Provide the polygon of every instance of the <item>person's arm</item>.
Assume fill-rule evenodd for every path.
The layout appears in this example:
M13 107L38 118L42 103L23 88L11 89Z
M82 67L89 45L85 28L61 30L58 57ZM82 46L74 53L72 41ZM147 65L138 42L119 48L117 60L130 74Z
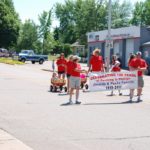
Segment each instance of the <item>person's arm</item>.
M89 63L89 67L88 72L91 72L92 64L92 58L91 56Z
M80 73L86 73L88 72L84 69L80 69L76 68L73 70Z
M105 69L104 65L105 65L102 59L102 67L101 65L102 69L102 73L103 72L105 71L104 67Z
M145 61L144 67L140 68L141 67L136 68L140 71L144 71L142 72L146 71L147 67L147 65Z
M88 72L91 72L91 64L89 64L89 67Z

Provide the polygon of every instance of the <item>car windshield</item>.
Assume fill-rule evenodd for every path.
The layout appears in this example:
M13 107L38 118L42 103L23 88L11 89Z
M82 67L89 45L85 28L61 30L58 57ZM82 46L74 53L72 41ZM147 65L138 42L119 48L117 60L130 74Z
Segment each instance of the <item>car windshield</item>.
M21 50L21 53L28 54L28 51L23 50L22 52Z
M22 50L21 53L26 54L33 54L35 53L31 50Z

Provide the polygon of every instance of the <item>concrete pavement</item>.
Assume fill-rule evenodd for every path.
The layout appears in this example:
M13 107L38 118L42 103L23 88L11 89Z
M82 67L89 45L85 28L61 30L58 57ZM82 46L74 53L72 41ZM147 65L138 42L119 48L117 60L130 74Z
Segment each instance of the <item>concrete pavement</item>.
M58 93L52 93L48 92L49 88L50 73L46 71L42 71L41 69L49 69L49 63L42 66L28 64L24 66L11 66L0 64L0 127L12 134L18 139L35 150L64 150L68 149L75 150L114 150L112 149L121 150L149 150L150 146L150 131L149 127L150 121L150 100L149 96L150 82L149 77L145 77L145 86L142 97L145 102L139 103L127 104L123 103L128 100L128 91L123 91L124 96L112 96L114 97L106 96L111 92L84 93L80 92L80 100L82 101L82 105L60 106L69 100L67 95L58 95Z
M0 150L33 150L27 146L23 143L11 135L1 129L0 130Z

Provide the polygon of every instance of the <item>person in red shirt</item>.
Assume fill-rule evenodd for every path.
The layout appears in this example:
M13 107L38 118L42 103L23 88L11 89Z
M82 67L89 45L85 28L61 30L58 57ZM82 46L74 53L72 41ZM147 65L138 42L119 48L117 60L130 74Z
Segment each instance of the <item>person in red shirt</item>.
M72 58L73 60L73 55L70 55L67 62L66 67L67 65L67 85L68 93L69 95L70 87L70 83L69 85L70 79L70 78L72 70L73 65L73 61Z
M93 52L93 54L90 59L89 66L89 71L96 72L101 72L99 71L104 72L104 65L102 56L100 56L100 54L101 50L99 49L95 49Z
M60 79L62 75L63 79L65 78L66 66L67 62L64 56L64 52L63 54L62 52L59 58L56 63L58 68L58 76Z
M138 91L137 97L138 95L137 102L143 101L141 99L141 95L143 87L144 87L144 83L143 74L146 69L147 69L147 65L145 60L140 57L142 56L141 52L137 52L136 54L136 58L132 59L130 63L129 62L129 67L131 71L133 71L137 70L138 78L138 87L137 91ZM130 102L132 102L133 97L134 93L134 89L131 89L130 92Z
M80 64L78 63L80 59L80 57L79 57L75 55L76 56L73 56L72 71L71 70L70 83L70 89L71 87L70 92L70 94L69 103L66 104L72 104L72 95L75 88L76 92L76 99L75 104L79 104L82 102L78 101L79 97L80 79L81 81L80 77L80 73L85 73L83 72L87 73L87 72L86 70L82 70Z
M120 66L120 62L117 60L117 56L115 55L113 55L112 58L112 63L110 71L113 72L120 72L121 70ZM121 97L122 94L120 90L119 89L119 94ZM113 90L111 93L111 96L113 96Z

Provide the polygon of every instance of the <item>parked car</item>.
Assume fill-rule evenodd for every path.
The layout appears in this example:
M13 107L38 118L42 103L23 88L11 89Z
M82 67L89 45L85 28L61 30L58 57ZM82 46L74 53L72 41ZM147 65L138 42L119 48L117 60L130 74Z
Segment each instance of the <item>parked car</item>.
M23 62L27 61L31 61L33 65L34 64L36 63L34 62L39 62L39 64L43 64L45 60L46 62L48 60L48 56L46 55L36 55L33 50L22 50L20 54L19 52L18 60Z
M5 48L0 48L0 57L9 57L9 53L8 50L4 49Z

